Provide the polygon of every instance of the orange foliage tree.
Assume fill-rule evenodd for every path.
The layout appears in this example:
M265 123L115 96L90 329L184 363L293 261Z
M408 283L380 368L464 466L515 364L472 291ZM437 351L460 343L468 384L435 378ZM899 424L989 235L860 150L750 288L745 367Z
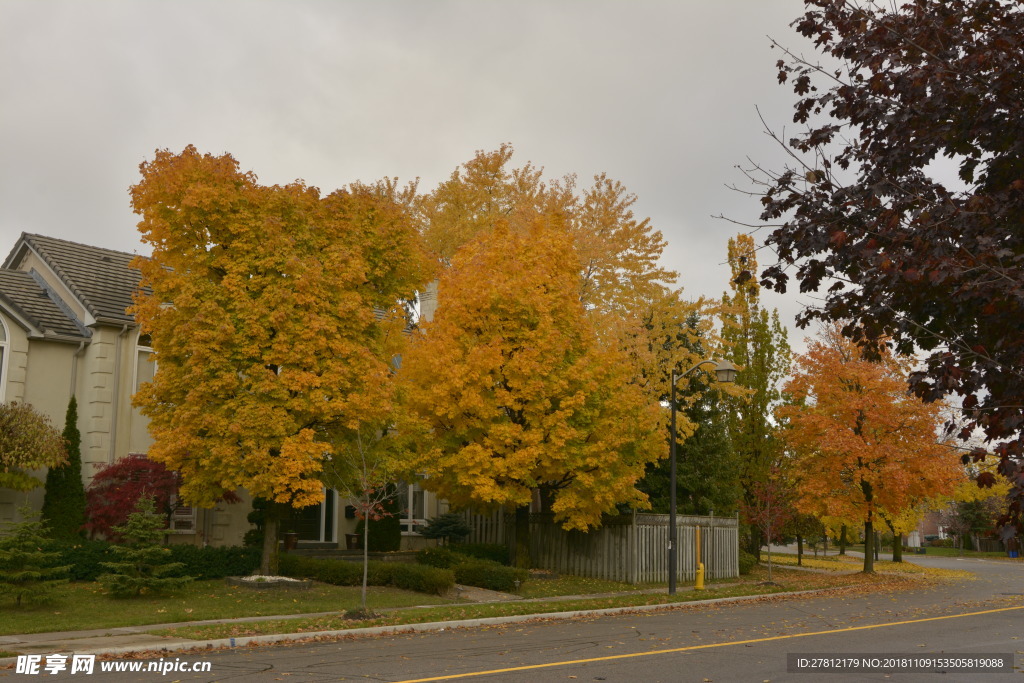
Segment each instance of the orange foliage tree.
M391 357L405 320L400 300L412 298L426 266L414 225L388 185L356 185L326 196L300 182L282 186L261 186L253 173L242 173L233 157L202 155L189 145L180 155L158 150L154 160L141 164L142 179L131 191L142 239L153 247L152 258L136 258L143 286L132 311L152 342L159 365L153 381L142 386L135 399L147 418L154 441L149 457L182 474L181 496L192 505L211 505L227 492L243 486L251 494L271 501L261 570L272 572L278 519L288 506L302 507L321 502L324 459L351 456L343 444L364 433L378 434L394 409Z
M632 366L613 338L602 337L578 296L580 261L571 239L557 219L536 221L528 230L513 230L500 221L492 229L478 234L452 256L450 268L440 278L436 318L418 328L403 359L400 375L408 392L408 407L420 419L419 447L408 464L414 472L426 474L423 485L441 494L456 506L481 507L507 506L516 510L517 564L529 564L527 512L535 489L565 528L584 529L600 524L601 513L613 511L619 502L644 507L647 499L635 486L647 465L665 452L659 408L633 380Z
M948 494L962 476L956 452L937 441L936 428L941 423L938 404L926 404L906 391L907 362L889 355L876 362L865 359L859 348L847 340L834 328L827 328L819 339L810 341L807 353L797 356L797 370L785 390L792 402L775 411L784 426L782 434L789 453L795 460L793 469L798 493L796 507L802 512L833 518L863 520L866 539L871 540L876 516L881 509L893 514L929 497ZM865 552L864 572L873 572L872 552Z

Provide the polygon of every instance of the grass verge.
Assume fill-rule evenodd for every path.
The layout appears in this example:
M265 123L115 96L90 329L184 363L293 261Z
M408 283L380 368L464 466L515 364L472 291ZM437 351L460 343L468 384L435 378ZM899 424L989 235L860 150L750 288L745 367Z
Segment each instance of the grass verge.
M637 585L609 580L563 575L556 579L533 579L524 583L517 594L527 599L561 596L573 596L600 593L623 592L637 592L647 589L660 587L658 584L645 584Z
M57 628L64 630L98 629L151 624L203 620L350 610L359 608L361 588L315 584L309 591L261 591L227 586L221 579L194 582L164 597L147 597L116 600L106 595L97 583L76 583L62 586L48 605L15 607L12 602L0 602L0 635L49 632ZM370 587L367 601L374 609L448 603L448 599L392 588Z
M878 560L874 562L875 572L925 576L937 579L963 579L970 578L972 574L966 571L935 568L916 564L911 561L897 562ZM836 555L832 556L813 558L803 557L802 567L832 571L840 571L844 572L861 570L863 566L863 558ZM797 567L797 556L792 554L772 553L772 561L774 565L790 567Z
M304 619L192 626L150 632L157 635L201 640L274 634L342 630L388 625L396 625L520 615L537 615L540 619L546 614L558 612L692 602L715 598L747 596L767 596L784 592L844 587L869 590L897 590L921 585L922 577L890 575L883 576L858 574L846 575L807 573L780 568L773 573L773 583L765 586L766 570L757 567L748 579L726 583L712 583L705 592L687 591L676 595L639 593L609 597L585 598L561 601L528 602L524 601L480 604L464 604L396 611L373 620L348 620L339 615Z
M924 555L929 556L952 557L979 558L999 558L1010 559L1005 552L999 551L981 551L965 550L961 551L956 548L927 546ZM846 549L861 553L864 553L864 546L861 544L849 546ZM903 554L904 559L911 559L918 555L911 550L905 550ZM887 555L891 556L891 548L883 548L881 555Z

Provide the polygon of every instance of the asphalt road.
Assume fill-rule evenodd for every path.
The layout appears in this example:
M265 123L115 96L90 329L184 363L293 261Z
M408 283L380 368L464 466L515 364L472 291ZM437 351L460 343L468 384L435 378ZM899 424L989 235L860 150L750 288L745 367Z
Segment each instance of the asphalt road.
M171 657L166 661L210 662L211 673L110 673L45 675L45 680L136 681L422 681L426 680L535 682L540 681L773 681L992 681L1022 681L1021 673L788 673L787 655L899 655L918 658L937 653L965 655L1013 652L1015 661L1024 663L1021 629L1024 620L1024 563L927 557L912 558L922 564L971 570L977 578L913 591L776 600L638 614L454 630L435 633L370 638ZM33 679L11 673L16 680Z

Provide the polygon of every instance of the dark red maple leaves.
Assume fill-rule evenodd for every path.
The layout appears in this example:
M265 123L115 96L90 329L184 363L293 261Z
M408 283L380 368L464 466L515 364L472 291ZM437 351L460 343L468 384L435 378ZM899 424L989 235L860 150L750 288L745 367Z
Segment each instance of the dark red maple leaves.
M807 11L793 26L819 48L835 66L822 66L789 52L778 64L780 82L789 84L798 97L793 120L809 129L788 142L800 162L766 177L762 220L780 223L766 241L780 259L762 273L764 285L783 292L794 277L803 293L828 288L821 305L800 314L801 326L815 319L843 321L845 335L869 346L888 335L899 354L925 353L921 368L911 375L911 389L927 401L952 395L962 399L965 422L955 428L962 438L981 430L1001 459L999 471L1016 485L1005 521L1020 525L1024 496L1024 175L1024 5L993 0L917 0L899 7L834 0L806 0ZM943 175L943 164L956 170Z

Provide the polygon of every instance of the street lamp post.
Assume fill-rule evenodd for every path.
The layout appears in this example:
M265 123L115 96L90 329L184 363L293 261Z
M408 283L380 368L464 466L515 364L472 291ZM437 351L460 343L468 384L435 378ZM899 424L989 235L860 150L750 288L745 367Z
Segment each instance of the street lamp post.
M724 383L730 383L735 380L737 369L728 361L703 360L681 374L673 369L671 375L671 387L670 408L671 412L670 431L670 499L669 522L668 563L669 576L668 591L669 595L676 595L677 562L677 522L676 515L677 499L676 490L677 474L676 451L676 385L679 380L705 365L712 364L716 365L715 371L718 381Z

